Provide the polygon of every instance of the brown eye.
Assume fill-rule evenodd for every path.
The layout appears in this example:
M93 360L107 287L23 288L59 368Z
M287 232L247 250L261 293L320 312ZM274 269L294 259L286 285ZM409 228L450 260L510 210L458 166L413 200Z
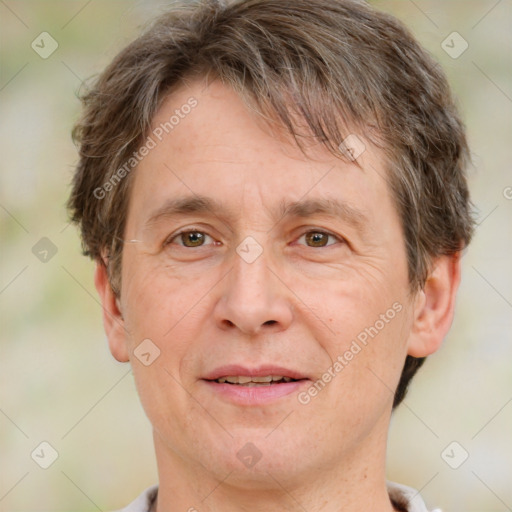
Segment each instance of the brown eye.
M182 243L185 247L197 247L203 245L205 240L205 234L201 232L197 231L189 231L187 232L182 232L179 236Z
M304 234L299 240L304 238L307 246L312 247L325 247L334 243L338 238L329 233L321 231L311 231ZM334 239L334 242L329 243L329 238Z
M177 245L183 247L191 248L200 247L208 244L208 239L210 239L210 243L216 245L215 240L209 235L201 231L197 230L186 230L178 233L168 239L165 243L166 246L173 245Z
M328 235L324 233L318 232L310 232L305 235L306 241L308 244L314 247L322 247L326 245L328 241Z

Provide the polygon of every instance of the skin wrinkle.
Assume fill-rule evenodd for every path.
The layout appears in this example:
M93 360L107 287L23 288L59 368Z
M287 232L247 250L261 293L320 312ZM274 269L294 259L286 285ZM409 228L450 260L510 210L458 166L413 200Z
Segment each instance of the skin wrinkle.
M323 199L318 199L314 201L309 200L295 201L286 205L283 200L278 212L270 216L275 225L290 217L294 217L307 219L313 215L323 215L327 218L340 219L353 226L358 232L359 236L365 236L367 220L362 212L342 202ZM157 208L155 212L150 214L149 218L145 223L143 231L150 231L160 221L172 221L175 216L196 214L204 216L208 214L221 220L226 227L232 232L231 226L235 218L227 212L223 211L223 207L215 203L212 199L205 196L194 196L167 200L163 205Z

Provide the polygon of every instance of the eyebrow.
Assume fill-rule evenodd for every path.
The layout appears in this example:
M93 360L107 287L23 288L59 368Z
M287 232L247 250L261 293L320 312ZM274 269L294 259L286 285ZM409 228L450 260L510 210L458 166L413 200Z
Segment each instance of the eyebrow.
M330 198L322 198L318 199L312 199L289 202L282 201L280 207L280 218L290 217L307 218L316 215L325 215L338 218L352 225L359 230L363 230L368 223L368 219L362 210L356 208L343 201Z
M169 218L180 215L195 214L204 214L208 213L217 217L226 217L228 212L226 208L221 203L214 199L206 196L196 195L192 196L185 196L177 198L168 199L162 206L156 209L150 216L144 224L147 228L162 219Z
M363 230L368 223L368 219L362 210L356 208L343 201L330 198L320 198L318 199L307 199L295 201L282 200L276 213L274 219L277 223L288 217L294 218L307 218L317 215L325 215L341 219L359 230ZM236 218L240 213L235 214L218 201L210 197L199 195L195 195L169 199L152 213L144 224L147 229L159 220L180 215L203 214L209 214L225 221L230 218Z

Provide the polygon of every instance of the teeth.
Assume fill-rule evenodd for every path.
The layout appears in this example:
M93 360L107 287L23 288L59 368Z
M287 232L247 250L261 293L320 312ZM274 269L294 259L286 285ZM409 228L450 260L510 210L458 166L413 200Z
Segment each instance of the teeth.
M293 378L274 375L267 376L254 377L244 376L228 376L217 379L217 382L221 383L225 383L227 382L233 384L245 385L251 387L255 385L270 385L271 382L279 381L290 382L294 379Z
M264 383L264 382L268 383L272 382L273 378L272 376L263 376L261 377L253 377L248 379L252 381L253 382L260 383Z

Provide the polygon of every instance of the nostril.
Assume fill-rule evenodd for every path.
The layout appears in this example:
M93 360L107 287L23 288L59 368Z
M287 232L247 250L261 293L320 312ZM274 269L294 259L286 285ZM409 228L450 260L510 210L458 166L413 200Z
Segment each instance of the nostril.
M265 324L262 325L272 325L278 322L274 320L270 320L263 323Z

